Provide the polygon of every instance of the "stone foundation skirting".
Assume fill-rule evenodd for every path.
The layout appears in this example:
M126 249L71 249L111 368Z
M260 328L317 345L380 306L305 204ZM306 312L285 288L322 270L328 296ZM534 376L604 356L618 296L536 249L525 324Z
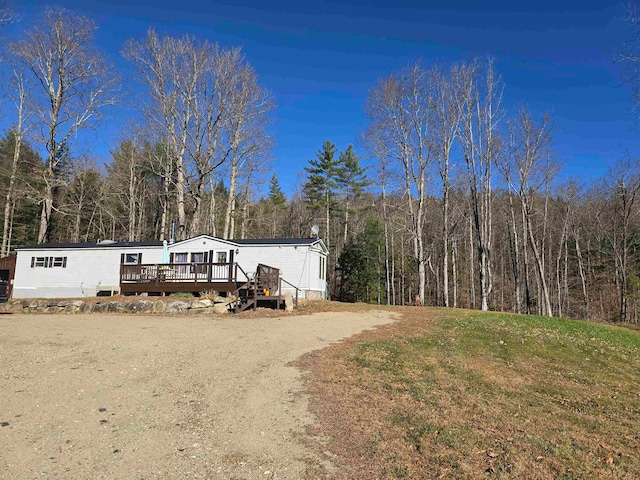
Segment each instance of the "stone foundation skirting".
M225 314L229 312L229 298L218 297L214 300L203 298L185 301L181 300L170 301L164 300L152 300L136 298L131 300L123 299L107 299L103 301L75 299L66 300L52 299L31 299L13 300L0 304L0 312L48 314L101 313L135 313L158 314Z

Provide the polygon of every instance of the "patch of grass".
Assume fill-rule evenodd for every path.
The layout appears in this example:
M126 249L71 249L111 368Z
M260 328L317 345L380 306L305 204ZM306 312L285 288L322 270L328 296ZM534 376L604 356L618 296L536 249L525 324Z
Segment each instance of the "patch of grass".
M315 410L325 431L333 440L331 449L348 468L337 473L334 478L435 478L640 478L640 465L636 460L640 446L640 334L635 331L598 324L563 319L438 309L404 308L401 322L360 336L307 358L304 365L312 371L310 388L316 399Z

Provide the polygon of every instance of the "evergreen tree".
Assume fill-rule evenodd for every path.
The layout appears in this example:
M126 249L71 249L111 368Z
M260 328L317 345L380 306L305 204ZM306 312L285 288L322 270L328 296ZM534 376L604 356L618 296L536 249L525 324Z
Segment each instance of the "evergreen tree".
M275 172L270 179L269 188L269 195L264 201L264 217L269 219L269 236L274 237L282 235L282 227L284 214L284 210L287 200L280 186Z
M10 240L7 244L23 246L37 243L38 226L34 221L38 216L40 208L37 202L37 193L42 187L41 174L43 167L42 159L24 138L17 166L15 192L9 210ZM9 131L0 141L0 197L5 203L7 190L9 187L9 174L15 146L15 135L14 131Z
M353 238L346 243L339 257L337 270L339 275L338 289L340 301L363 302L381 302L381 286L383 279L383 268L381 268L381 257L380 240L383 234L380 218L374 217L367 222L364 232Z
M335 199L338 182L340 168L340 160L336 158L336 146L328 140L324 142L322 149L317 154L317 159L313 160L309 160L309 166L305 167L307 174L307 180L303 185L303 192L307 208L315 212L320 211L324 211L325 221L325 243L329 248L330 240L330 224L331 216L337 207Z
M366 169L360 165L358 157L353 150L353 146L349 145L345 152L341 152L339 159L340 164L337 174L337 181L345 201L344 214L344 242L347 243L348 233L348 223L350 210L350 206L362 195L364 188L370 184L366 176Z
M278 179L275 173L271 177L269 189L269 199L274 206L280 206L286 203L286 198L280 187Z

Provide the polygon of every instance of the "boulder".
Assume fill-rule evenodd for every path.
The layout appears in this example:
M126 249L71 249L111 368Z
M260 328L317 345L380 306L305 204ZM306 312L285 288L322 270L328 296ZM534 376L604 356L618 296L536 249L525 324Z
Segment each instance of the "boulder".
M165 312L166 307L166 303L164 301L158 300L160 301L155 301L153 307L153 312L156 313L161 313Z
M230 311L229 310L228 304L224 303L215 303L213 307L213 312L216 314L226 314Z
M189 307L189 303L181 301L175 301L167 304L165 312L170 314L179 313L186 311Z
M123 310L123 304L119 302L115 301L110 301L112 302L108 302L106 311L109 312L115 313L120 312Z
M286 292L284 295L285 311L290 312L294 311L293 297L291 292Z
M69 314L76 313L80 311L80 308L73 303L69 302L64 308L61 308L61 312L62 311Z
M214 308L215 307L206 307L208 308L189 309L186 313L190 315L200 315L213 314L215 313Z
M93 311L96 312L106 312L108 308L109 304L110 303L96 303L93 308Z
M93 304L89 302L83 302L81 306L79 308L79 312L84 313L91 313L94 309L94 304Z
M147 300L139 300L133 302L129 304L129 310L135 313L140 312L152 312L154 308L154 302Z
M195 300L190 303L189 308L192 309L200 309L212 307L214 302L211 300L207 298L200 298L202 299Z

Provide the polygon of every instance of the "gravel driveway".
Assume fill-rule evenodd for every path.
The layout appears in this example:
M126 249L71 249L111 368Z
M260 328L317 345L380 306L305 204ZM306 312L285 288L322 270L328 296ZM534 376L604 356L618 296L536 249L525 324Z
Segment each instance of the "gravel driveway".
M300 371L286 365L304 353L320 348L366 329L392 321L386 312L326 313L293 317L248 319L229 316L217 318L90 315L0 315L0 479L163 479L182 478L241 479L295 479L303 477L305 464L319 461L304 446L305 426L312 422L302 390Z

